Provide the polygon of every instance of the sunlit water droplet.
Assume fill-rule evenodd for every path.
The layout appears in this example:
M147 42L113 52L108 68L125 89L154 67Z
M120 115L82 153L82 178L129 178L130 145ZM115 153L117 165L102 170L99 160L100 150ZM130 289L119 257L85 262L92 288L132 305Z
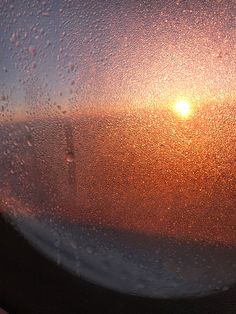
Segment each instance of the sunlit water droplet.
M27 140L27 144L30 148L31 147L33 146L31 141L29 140Z
M72 152L68 152L66 156L66 160L69 164L70 163L74 161L74 154Z

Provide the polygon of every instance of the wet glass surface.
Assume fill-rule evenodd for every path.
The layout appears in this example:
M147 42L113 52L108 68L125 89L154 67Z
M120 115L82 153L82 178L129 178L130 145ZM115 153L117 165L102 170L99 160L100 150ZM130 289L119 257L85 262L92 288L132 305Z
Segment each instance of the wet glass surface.
M0 79L0 210L33 245L66 269L93 282L127 293L156 297L177 297L203 295L229 289L236 281L236 207L235 187L236 125L235 84L236 80L235 57L235 1L122 1L118 3L111 1L74 1L20 2L3 1L0 5L1 48Z

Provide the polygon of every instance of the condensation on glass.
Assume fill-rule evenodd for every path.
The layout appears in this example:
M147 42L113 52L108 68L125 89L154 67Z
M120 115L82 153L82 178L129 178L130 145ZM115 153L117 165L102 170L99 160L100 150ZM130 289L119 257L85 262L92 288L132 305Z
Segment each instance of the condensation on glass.
M128 293L156 297L177 297L206 294L229 289L236 281L236 169L235 165L236 147L236 53L235 18L236 6L234 0L210 1L121 1L12 1L2 0L0 7L0 211L35 246L68 270L98 284Z

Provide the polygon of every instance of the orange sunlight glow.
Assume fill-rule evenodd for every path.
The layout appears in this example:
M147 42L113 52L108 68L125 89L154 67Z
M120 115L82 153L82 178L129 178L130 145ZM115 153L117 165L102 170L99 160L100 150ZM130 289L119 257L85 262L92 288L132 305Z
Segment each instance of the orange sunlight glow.
M190 117L191 111L191 106L189 102L185 100L178 100L174 105L174 109L175 113L183 119L186 119Z

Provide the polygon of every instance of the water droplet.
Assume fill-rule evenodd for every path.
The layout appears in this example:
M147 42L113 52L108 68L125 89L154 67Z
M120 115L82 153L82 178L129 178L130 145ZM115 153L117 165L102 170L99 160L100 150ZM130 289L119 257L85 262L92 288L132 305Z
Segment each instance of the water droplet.
M52 44L51 43L48 39L46 42L46 47L48 47Z
M31 147L33 146L31 141L29 140L27 140L27 144L30 148Z
M28 49L29 53L33 56L36 56L36 52L37 54L36 49L34 46L30 46Z
M74 69L75 68L74 64L70 62L68 65L69 71L70 72L72 72Z
M13 32L10 38L10 42L13 42L11 43L15 42L15 41L17 37L15 32Z
M32 63L32 67L34 70L37 66L37 63L35 62Z
M92 247L88 246L86 249L86 250L88 254L92 254L93 252L93 251Z
M25 128L28 133L30 130L29 126L27 125L25 125Z
M66 156L66 161L70 163L74 161L74 154L72 152L68 152Z
M75 241L72 240L71 239L70 244L73 249L77 249L77 245Z

